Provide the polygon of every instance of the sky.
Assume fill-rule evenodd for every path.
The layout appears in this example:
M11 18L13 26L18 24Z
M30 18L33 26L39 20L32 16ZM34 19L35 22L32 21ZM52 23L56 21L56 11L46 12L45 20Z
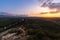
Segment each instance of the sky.
M60 0L53 0L54 3L60 3Z
M39 12L39 1L37 0L0 0L0 12L7 12L14 15L18 15L25 14L23 15L30 13L35 13ZM52 2L56 3L60 2L60 0L55 0Z

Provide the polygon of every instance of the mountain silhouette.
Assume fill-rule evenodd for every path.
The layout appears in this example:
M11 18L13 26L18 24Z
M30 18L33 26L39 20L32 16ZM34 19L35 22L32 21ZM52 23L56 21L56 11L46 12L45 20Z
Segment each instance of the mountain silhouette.
M16 15L16 16L6 12L0 12L0 18L12 18L23 17L27 17L27 15Z

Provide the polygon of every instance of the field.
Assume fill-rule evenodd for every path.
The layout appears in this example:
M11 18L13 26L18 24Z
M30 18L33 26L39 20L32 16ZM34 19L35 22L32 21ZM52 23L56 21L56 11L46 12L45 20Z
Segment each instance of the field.
M18 24L22 24L26 28L26 36L27 36L27 40L60 40L60 18L53 18L53 19L50 19L50 18L34 18L34 17L33 18L14 18L14 19L0 19L0 29L2 26L6 26L7 25L7 27L9 27L8 25L11 25L15 23L18 22L18 24L17 24L18 25ZM14 25L14 27L17 25ZM13 26L10 26L13 27ZM21 20L22 19L22 20ZM20 21L21 21L21 22Z

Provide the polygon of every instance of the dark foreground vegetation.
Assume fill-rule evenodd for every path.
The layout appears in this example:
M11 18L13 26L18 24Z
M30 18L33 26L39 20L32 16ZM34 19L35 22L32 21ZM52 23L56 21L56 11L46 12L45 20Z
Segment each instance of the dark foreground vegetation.
M24 25L27 29L27 35L29 35L28 40L60 40L60 26L57 21L59 21L60 23L59 19L60 20L59 18L52 19L44 18L28 18L26 19L25 20ZM54 22L52 21L56 21L56 23ZM50 22L50 20L51 20L51 21Z
M0 32L1 32L5 31L11 28L13 28L22 24L23 22L21 18L0 18Z
M17 22L18 22L17 26L19 24L23 25L26 29L27 34L26 32L27 40L60 40L60 26L59 21L60 23L60 18L49 19L47 18L16 18L14 19L3 19L5 20L0 19L0 27L5 26L11 24L11 25ZM22 20L21 21L21 19L22 19ZM14 27L15 27L15 26L14 25Z

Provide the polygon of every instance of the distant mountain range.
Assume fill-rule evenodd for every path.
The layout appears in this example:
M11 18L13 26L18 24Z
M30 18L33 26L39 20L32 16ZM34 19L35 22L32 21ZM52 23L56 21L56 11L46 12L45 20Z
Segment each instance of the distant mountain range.
M0 12L0 17L10 17L12 15L7 13L7 12Z
M16 17L14 18L19 17L27 17L27 15L17 15L15 16L9 13L5 12L0 12L0 18L12 18Z

